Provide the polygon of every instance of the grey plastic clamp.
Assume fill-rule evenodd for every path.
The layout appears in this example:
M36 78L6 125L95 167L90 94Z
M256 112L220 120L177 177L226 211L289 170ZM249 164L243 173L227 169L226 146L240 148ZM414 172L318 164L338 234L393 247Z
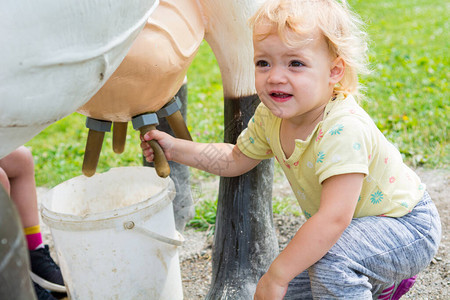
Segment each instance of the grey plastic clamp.
M95 119L88 117L86 119L86 127L89 129L94 130L100 132L110 132L112 123L111 121L107 121Z
M171 115L180 109L182 105L181 101L178 96L175 96L172 100L159 110L156 112L158 116L158 117L163 118L161 117L166 117Z
M137 130L143 126L148 125L157 125L159 124L158 117L156 113L145 113L147 114L143 114L133 117L132 120L132 124L134 129Z

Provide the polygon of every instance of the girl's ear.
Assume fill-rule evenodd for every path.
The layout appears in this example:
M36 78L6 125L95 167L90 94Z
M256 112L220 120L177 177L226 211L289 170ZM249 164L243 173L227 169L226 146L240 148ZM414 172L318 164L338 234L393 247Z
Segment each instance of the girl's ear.
M345 63L343 59L339 56L332 62L330 73L330 84L333 85L337 84L343 77L344 75L345 67Z

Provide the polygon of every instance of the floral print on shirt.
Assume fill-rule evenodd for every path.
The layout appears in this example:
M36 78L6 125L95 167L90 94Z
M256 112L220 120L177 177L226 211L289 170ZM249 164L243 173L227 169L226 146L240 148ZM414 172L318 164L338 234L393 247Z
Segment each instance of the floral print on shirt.
M372 204L378 204L382 202L383 198L383 196L384 196L382 192L378 190L378 191L372 194L371 195L370 200Z
M341 134L341 133L343 130L344 126L341 124L337 124L333 126L330 130L331 131L329 131L331 135L337 135Z
M320 141L320 139L322 139L324 135L322 129L320 129L316 138L316 142Z
M317 159L316 162L318 163L322 163L325 157L325 153L321 151L319 151L317 155Z
M309 213L305 210L303 210L303 213L306 219L307 219L311 218L311 214Z

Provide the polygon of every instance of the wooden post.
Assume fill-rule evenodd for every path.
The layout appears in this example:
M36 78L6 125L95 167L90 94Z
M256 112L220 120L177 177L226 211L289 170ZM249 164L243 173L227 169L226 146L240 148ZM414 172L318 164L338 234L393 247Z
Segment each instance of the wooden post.
M272 202L273 160L264 160L257 167L247 173L237 177L227 178L221 178L217 211L215 236L212 261L212 277L211 286L206 299L252 299L259 279L267 270L269 266L278 253L278 243L273 225ZM258 96L254 95L236 99L225 99L225 142L235 143L240 132L246 127L259 102Z

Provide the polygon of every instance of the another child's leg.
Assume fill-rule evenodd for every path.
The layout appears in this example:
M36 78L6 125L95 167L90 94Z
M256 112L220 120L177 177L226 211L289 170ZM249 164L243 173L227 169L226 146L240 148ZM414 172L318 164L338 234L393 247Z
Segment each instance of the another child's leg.
M437 251L441 232L441 227L437 210L427 192L412 212L402 218L376 217L367 217L354 219L339 240L327 254L309 269L312 294L318 299L329 297L343 299L370 299L394 283L398 283L415 275L428 266L433 257Z
M50 255L48 246L43 244L39 221L39 215L36 188L34 173L34 162L30 150L22 146L0 160L0 168L7 176L10 188L10 196L18 211L24 228L25 236L30 251L31 275L33 281L44 288L58 292L65 292L64 283L60 269L55 263ZM50 300L50 296L46 291L35 285L36 292L46 294Z
M39 226L39 216L36 189L33 158L30 150L23 146L17 149L4 158L0 160L0 166L5 172L9 180L10 188L10 196L14 203L18 211L25 233L29 249L33 250L42 245L42 238Z
M39 220L37 200L35 179L33 158L31 152L27 148L22 146L14 151L12 153L0 160L0 166L6 173L9 179L10 185L10 196L14 202L19 212L23 226L26 227L33 226L39 224Z

